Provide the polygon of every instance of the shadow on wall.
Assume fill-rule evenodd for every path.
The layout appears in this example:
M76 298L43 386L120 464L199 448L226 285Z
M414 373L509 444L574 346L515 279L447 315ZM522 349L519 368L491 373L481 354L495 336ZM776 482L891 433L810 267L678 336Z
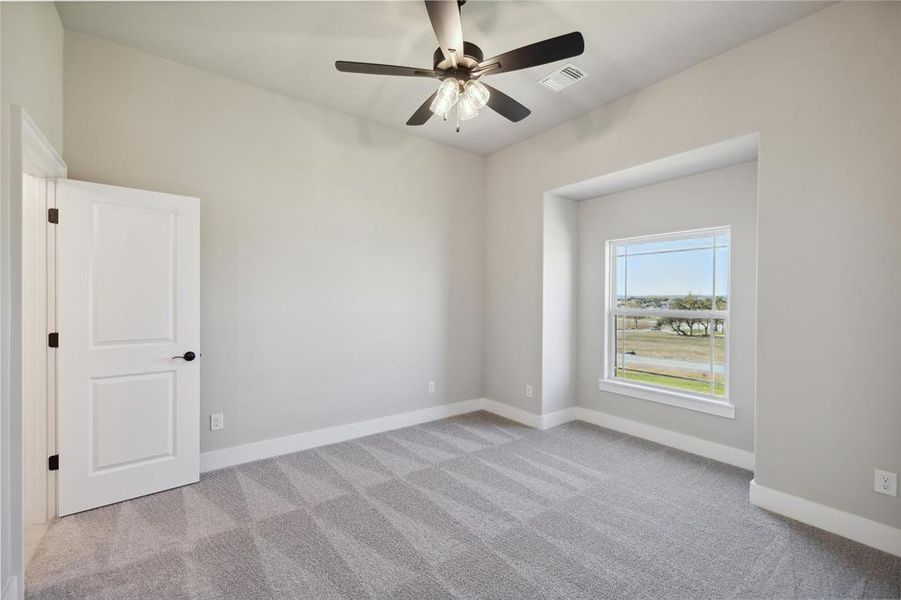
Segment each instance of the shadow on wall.
M570 151L573 146L573 137L580 142L591 139L603 137L612 129L613 124L623 119L630 111L636 100L636 95L632 94L599 109L592 110L570 120L561 126L571 131L572 135L549 136L543 148L545 154L556 154L562 151Z
M397 78L376 76L378 84L373 93L369 94L367 101L368 108L365 119L361 119L359 125L360 136L359 142L368 145L374 144L372 138L374 117L386 100L386 91L390 85L398 85ZM408 36L402 37L396 47L393 59L387 62L404 65L412 62L410 57L416 57L415 66L432 67L430 54L421 59L417 57L417 50L434 40L434 33L424 28L422 32L414 37ZM437 88L438 80L425 78L409 78L420 80L420 86L423 90L421 95L411 94L407 108L410 116L416 111L424 100L430 96ZM353 77L374 77L369 75L341 74L349 80L349 85L353 84ZM367 57L347 59L352 60L369 61ZM398 126L408 127L403 122L399 122ZM429 59L426 65L425 57Z
M428 143L427 141L410 136L407 132L376 123L364 117L356 117L325 107L314 105L285 96L285 100L292 103L298 112L298 120L303 122L303 126L313 126L317 135L336 143L343 147L369 147L391 149L406 147L416 143ZM317 142L314 136L306 142L312 146ZM316 115L309 114L311 110L320 113Z

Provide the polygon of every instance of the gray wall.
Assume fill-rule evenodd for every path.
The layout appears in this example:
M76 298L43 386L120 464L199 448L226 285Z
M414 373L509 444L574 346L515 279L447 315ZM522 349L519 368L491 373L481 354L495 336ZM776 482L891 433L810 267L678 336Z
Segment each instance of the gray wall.
M520 389L541 377L541 270L543 194L547 190L756 131L760 131L758 229L758 386L755 478L757 483L897 527L901 524L899 499L873 493L873 467L901 472L901 406L897 340L890 332L901 330L900 295L901 229L901 119L897 118L901 95L898 59L901 54L901 3L839 3L489 157L486 175L485 376L483 393L488 397L539 413L542 401L525 402ZM839 319L852 324L854 307L877 319L878 327L829 327Z
M752 162L615 193L579 203L580 250L579 255L579 364L578 405L750 451L754 450L754 437L756 274L756 250L757 162ZM735 420L598 390L598 382L604 371L606 241L644 235L658 234L727 225L731 226L729 361L729 399L735 406Z
M10 172L9 105L17 104L25 108L57 150L61 152L63 136L62 115L63 31L54 3L4 3L0 4L0 115L2 121L0 147L0 260L2 297L0 313L2 328L0 380L0 504L0 591L4 590L14 575L22 576L22 475L21 402L11 400L21 397L21 352L12 352L13 348L21 348L21 290L17 284L15 291L11 284L21 274L20 229L21 215L17 209L10 210L10 184L15 174Z
M65 151L71 178L201 197L202 395L202 450L211 450L478 397L481 367L482 159L384 127L78 33L65 32ZM225 429L209 432L207 414L224 412ZM438 381L437 394L427 394L427 381Z
M549 413L576 405L577 396L578 338L579 242L579 210L577 201L548 195L545 199L543 223L542 332L542 376L541 383L542 413Z

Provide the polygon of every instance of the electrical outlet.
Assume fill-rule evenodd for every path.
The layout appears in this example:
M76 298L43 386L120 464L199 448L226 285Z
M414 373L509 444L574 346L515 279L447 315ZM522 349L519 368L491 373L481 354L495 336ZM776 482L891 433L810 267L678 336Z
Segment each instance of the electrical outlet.
M528 398L533 398L533 388L531 384L527 384L525 387L525 396Z
M210 415L210 431L220 430L224 428L224 417L222 413L216 413Z
M434 394L436 390L436 382L434 381L429 381L428 384L428 393L430 394Z
M878 493L893 496L897 496L897 474L890 472L876 469L875 473L874 490Z

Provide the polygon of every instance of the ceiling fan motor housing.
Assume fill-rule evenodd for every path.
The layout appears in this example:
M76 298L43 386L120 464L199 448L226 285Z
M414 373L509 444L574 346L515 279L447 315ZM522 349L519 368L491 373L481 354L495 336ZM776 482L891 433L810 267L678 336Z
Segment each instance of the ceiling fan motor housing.
M475 67L485 59L482 50L476 45L465 40L463 43L463 58L458 62L457 71L467 72ZM433 68L438 71L453 71L454 67L444 56L440 46L435 52L433 56Z

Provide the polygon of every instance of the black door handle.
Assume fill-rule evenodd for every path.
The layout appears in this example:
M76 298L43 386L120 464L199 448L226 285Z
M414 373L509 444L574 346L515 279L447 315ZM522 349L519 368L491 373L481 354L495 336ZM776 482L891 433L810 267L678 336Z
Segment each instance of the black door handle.
M187 351L183 356L175 356L171 358L176 359L182 359L189 362L194 360L196 358L196 354L195 353L191 351Z

